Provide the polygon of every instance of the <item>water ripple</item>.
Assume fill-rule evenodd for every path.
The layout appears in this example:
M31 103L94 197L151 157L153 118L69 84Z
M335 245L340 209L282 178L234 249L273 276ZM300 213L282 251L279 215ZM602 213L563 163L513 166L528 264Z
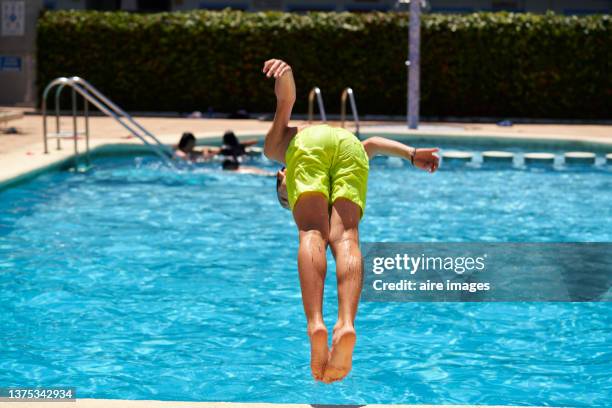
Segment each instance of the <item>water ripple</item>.
M6 386L43 385L76 385L80 397L141 399L331 403L484 404L606 406L612 394L612 310L610 304L580 303L397 304L361 303L357 324L359 334L353 372L343 383L329 386L314 383L309 374L308 347L295 260L297 235L290 214L277 208L273 178L228 174L206 165L173 173L144 158L101 160L90 174L52 173L0 194L0 383ZM612 230L610 171L445 169L433 176L377 159L372 165L366 214L361 233L363 241L541 241L610 241ZM329 326L337 309L333 260L330 256L324 308Z

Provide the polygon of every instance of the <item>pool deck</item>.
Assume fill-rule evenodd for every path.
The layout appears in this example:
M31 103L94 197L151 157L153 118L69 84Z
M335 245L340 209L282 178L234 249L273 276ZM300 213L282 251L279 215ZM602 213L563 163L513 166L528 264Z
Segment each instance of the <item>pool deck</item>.
M526 140L575 141L612 145L612 125L575 125L519 124L509 127L501 127L494 124L467 123L422 123L420 130L407 130L402 122L363 122L362 133L373 134L391 133L426 138L431 137L469 138ZM23 110L26 115L19 119L11 121L10 125L18 130L19 134L0 134L0 183L17 179L21 176L46 167L70 158L74 152L73 141L68 139L62 140L62 150L56 150L56 140L49 140L49 154L43 153L42 117ZM201 143L205 143L207 138L218 139L225 130L232 129L239 137L265 134L272 122L255 120L198 119L171 117L136 117L135 119L159 138L164 143L171 145L176 143L183 132L188 131L194 133ZM112 119L107 117L94 116L90 118L90 149L109 144L140 144L139 140L130 136L129 132ZM72 118L64 115L61 119L61 125L64 130L72 129ZM48 117L48 124L51 130L55 128L54 117ZM85 141L81 138L78 142L80 151L84 151ZM79 129L83 129L82 118L79 123ZM305 122L295 122L295 126Z
M50 407L57 408L171 408L241 408L377 408L471 408L476 407L473 405L369 405L340 405L318 404L280 404L258 403L239 403L217 402L187 402L131 400L80 399L70 402L53 402ZM49 408L49 402L0 402L0 407L33 408ZM485 406L488 408L514 408L510 406ZM533 408L544 408L542 407L530 407Z

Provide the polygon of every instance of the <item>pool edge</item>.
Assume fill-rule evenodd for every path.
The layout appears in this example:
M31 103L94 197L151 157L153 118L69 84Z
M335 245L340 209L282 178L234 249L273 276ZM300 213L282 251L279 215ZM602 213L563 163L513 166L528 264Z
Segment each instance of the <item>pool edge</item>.
M437 141L468 143L489 143L497 145L514 144L537 146L552 146L558 148L564 146L579 146L583 148L594 148L598 150L612 152L612 139L601 139L590 137L566 136L568 135L547 136L528 134L515 135L517 134L486 133L482 134L462 131L453 132L446 129L442 131L419 131L397 128L369 126L362 129L361 136L368 136L381 135L399 140L422 140L433 139ZM75 158L85 156L82 152L78 154L61 152L60 157L52 158L46 155L41 158L33 158L36 163L24 167L21 171L5 174L5 169L0 169L0 192L24 183L46 173L67 167ZM135 140L107 140L92 141L89 155L96 157L129 154L146 154L150 153L146 146ZM216 144L221 143L222 137L219 133L210 131L197 134L198 142L204 141ZM260 130L246 131L241 132L240 138L265 138ZM165 145L171 146L177 138L177 134L164 134L159 137ZM11 152L17 154L21 152Z

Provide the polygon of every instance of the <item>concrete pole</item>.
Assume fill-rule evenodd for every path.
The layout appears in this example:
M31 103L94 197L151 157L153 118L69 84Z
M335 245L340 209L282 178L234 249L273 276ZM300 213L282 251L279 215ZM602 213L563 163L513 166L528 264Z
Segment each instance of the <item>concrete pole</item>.
M420 79L420 26L421 0L410 0L410 7L409 36L409 67L408 90L408 111L407 115L408 127L411 129L417 129L419 122Z

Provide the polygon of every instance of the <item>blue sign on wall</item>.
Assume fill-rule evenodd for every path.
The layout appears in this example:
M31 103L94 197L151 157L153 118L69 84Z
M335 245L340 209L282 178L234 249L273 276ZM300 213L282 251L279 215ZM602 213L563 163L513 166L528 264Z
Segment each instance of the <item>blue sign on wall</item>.
M9 72L20 72L22 67L22 61L20 57L12 56L0 56L0 71Z

